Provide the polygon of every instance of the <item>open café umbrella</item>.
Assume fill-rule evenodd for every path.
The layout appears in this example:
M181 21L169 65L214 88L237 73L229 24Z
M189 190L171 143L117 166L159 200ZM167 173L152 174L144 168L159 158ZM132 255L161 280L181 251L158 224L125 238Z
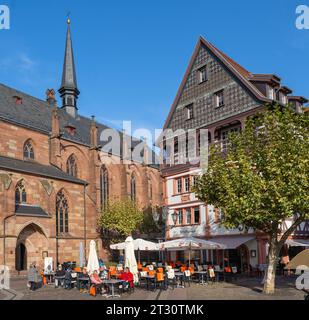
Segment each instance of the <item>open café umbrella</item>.
M309 249L307 249L302 251L293 258L288 264L285 268L288 269L296 269L300 267L305 266L309 269Z
M96 250L96 244L94 240L91 240L90 243L90 247L88 260L87 269L88 273L91 274L95 271L99 271L99 263Z
M134 247L133 238L130 236L126 238L125 245L125 267L128 267L130 271L133 275L134 283L137 283L138 281L138 272L137 263L134 252Z
M140 251L159 251L159 244L153 242L138 238L133 240L134 250L137 250L138 252L138 259L140 262ZM121 243L109 245L112 250L124 250L125 248L125 242L123 242Z
M213 249L226 249L226 246L212 241L206 240L191 237L189 238L182 238L164 242L160 243L160 249L162 250L166 250L164 249L171 251L176 250L174 251L181 250L189 250L189 263L190 265L191 255L191 250Z

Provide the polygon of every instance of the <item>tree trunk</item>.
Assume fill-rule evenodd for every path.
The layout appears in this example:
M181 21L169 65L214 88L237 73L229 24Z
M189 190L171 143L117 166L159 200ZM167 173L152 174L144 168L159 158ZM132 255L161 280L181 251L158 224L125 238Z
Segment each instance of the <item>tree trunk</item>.
M266 279L264 285L264 293L267 294L274 294L275 290L275 282L276 270L278 255L278 248L277 237L276 235L271 237L269 249L267 261L268 259L268 267L266 271Z

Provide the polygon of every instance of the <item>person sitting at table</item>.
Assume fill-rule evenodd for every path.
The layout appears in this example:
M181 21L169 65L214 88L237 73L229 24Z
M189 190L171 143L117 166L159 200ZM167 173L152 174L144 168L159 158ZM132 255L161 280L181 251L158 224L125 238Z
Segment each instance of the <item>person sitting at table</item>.
M63 269L61 264L59 264L55 274L55 287L58 288L60 284L61 288L62 287L64 286L64 282L65 270Z
M103 293L104 295L105 291L103 286L103 282L100 278L97 271L95 270L92 274L90 278L92 284L95 285L96 289L98 289L102 295Z
M133 275L130 271L128 267L127 266L121 274L120 273L119 279L124 281L123 285L123 289L133 288L134 284L133 283Z
M89 277L86 266L84 267L81 273L79 273L78 277L79 287L79 291L82 292L87 293L88 291Z

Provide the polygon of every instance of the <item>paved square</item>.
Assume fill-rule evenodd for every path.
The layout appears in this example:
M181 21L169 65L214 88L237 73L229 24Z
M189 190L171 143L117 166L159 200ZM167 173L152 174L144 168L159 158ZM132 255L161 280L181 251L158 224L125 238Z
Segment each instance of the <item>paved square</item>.
M261 279L257 278L240 278L232 283L221 282L204 286L194 283L184 289L179 288L164 290L148 291L138 288L131 294L126 293L121 296L120 300L304 300L304 292L300 291L295 288L295 276L289 277L277 277L276 292L273 296L263 295L262 290ZM29 291L27 287L25 278L16 278L11 280L11 292L0 291L0 299L44 300L106 300L106 298L99 295L94 298L87 293L79 293L77 289L66 290L62 288L56 288L52 285L47 285L40 289L34 292Z

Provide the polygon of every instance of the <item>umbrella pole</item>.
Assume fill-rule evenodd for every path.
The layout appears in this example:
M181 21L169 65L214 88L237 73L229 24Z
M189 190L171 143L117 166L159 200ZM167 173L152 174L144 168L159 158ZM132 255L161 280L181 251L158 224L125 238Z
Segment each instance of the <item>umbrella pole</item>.
M138 260L140 264L140 249L138 249Z

